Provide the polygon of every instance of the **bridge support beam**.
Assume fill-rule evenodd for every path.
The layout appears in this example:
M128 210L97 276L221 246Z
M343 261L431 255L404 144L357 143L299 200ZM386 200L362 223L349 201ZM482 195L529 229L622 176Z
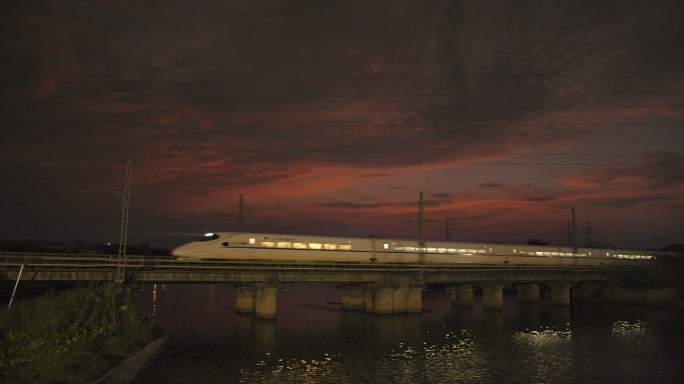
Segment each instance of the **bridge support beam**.
M518 301L526 303L540 303L540 288L538 283L526 283L518 285Z
M362 310L366 309L366 288L362 286L349 286L341 288L342 294L342 309L349 310Z
M255 315L257 318L268 319L275 319L276 313L276 296L278 289L278 284L260 284L256 286L256 296Z
M473 284L459 284L455 285L451 288L451 305L468 306L473 306Z
M239 286L237 290L236 311L240 313L254 313L256 306L256 292L254 286Z
M548 284L551 289L551 305L570 306L570 289L574 283L565 281L555 281L548 283Z
M504 283L498 282L484 282L480 284L483 290L483 308L488 309L502 309L503 305L503 293L502 291L505 285Z

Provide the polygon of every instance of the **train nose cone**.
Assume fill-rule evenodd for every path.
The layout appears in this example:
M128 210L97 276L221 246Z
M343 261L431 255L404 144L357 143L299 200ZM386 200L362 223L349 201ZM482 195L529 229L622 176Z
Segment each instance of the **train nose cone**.
M190 256L190 252L187 246L181 246L179 247L174 249L171 253L171 255L178 257L186 257Z

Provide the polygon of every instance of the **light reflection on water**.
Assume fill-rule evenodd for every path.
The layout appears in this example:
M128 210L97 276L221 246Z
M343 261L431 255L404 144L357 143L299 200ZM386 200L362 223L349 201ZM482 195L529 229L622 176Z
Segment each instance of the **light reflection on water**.
M448 294L437 292L425 292L422 314L383 316L340 310L341 293L330 285L291 285L289 290L278 292L278 309L276 322L234 313L236 293L224 285L165 284L161 290L148 290L140 293L140 305L155 307L154 322L174 335L142 381L150 383L355 383L436 383L453 382L476 383L582 383L587 382L622 383L677 382L684 372L678 359L684 354L683 313L677 310L631 306L580 304L571 308L542 305L518 304L514 297L505 298L503 311L483 310L478 299L473 307L451 307Z

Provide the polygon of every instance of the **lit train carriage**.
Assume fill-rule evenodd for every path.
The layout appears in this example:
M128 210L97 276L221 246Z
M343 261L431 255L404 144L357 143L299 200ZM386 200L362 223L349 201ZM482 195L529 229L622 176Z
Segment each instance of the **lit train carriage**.
M199 240L176 248L172 254L180 259L215 259L277 261L326 261L368 263L408 263L417 262L419 252L417 240L384 239L378 238L349 238L317 236L228 232L207 234ZM462 242L430 241L425 248L426 262L430 264L450 264L461 263L484 264L537 265L556 265L571 266L575 262L572 248L564 247L529 245L506 245ZM577 263L582 266L619 265L633 265L642 263L654 257L642 251L603 250L587 248L578 248Z

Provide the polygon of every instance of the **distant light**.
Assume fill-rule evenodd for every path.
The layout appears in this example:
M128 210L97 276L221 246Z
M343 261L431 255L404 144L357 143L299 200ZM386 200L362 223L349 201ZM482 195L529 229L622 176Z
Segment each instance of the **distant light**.
M209 233L205 234L205 237L209 237L215 235L212 233Z
M112 244L110 243L107 244L108 246Z

